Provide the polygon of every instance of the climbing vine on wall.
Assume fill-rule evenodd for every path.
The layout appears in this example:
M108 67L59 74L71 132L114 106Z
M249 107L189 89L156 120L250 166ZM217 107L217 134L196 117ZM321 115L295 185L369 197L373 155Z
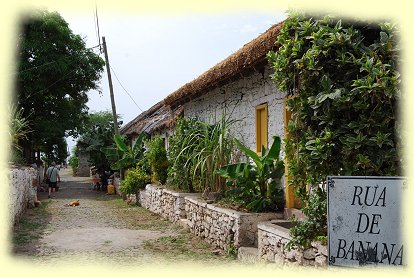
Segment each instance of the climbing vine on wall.
M301 198L306 208L308 196L308 187L315 188L323 184L329 175L400 175L402 160L400 152L400 142L398 112L398 100L401 95L400 89L399 56L397 28L389 22L370 23L358 21L346 22L334 17L313 17L300 13L291 13L279 35L276 44L280 46L276 52L270 52L267 57L274 70L272 77L279 88L292 96L288 101L288 109L292 111L292 117L288 125L289 137L284 141L290 178L289 184L294 186L296 192ZM313 232L297 232L304 236L308 233L310 237L298 241L306 241L322 233L314 229L325 230L327 226L320 226L319 221L318 226L308 227ZM326 196L319 201L326 202Z

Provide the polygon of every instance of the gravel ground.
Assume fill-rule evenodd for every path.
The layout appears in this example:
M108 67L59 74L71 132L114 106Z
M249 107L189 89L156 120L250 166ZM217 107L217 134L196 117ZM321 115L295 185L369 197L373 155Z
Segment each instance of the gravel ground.
M62 169L60 188L49 200L46 192L39 192L39 200L42 201L41 207L27 210L19 224L15 227L12 246L13 256L20 259L25 259L38 263L54 263L58 261L74 260L84 263L101 263L121 265L136 265L150 262L161 263L175 263L179 261L203 263L233 263L232 259L223 253L214 249L205 242L189 233L181 227L161 218L141 207L126 204L119 196L107 195L101 191L93 190L89 178L71 177L69 169ZM79 200L80 206L73 207L65 205L74 200Z

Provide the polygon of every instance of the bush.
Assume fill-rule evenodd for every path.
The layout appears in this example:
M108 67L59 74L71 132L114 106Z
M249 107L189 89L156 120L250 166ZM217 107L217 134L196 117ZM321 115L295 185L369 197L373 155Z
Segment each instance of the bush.
M70 168L71 166L72 171L72 175L75 176L76 174L77 169L79 165L78 154L78 150L77 146L74 146L72 149L72 154L69 159L68 161Z
M323 241L323 237L326 236L327 230L327 213L326 215L327 208L327 204L326 193L320 187L316 191L310 194L302 210L306 217L303 221L299 221L294 218L293 221L297 222L297 225L296 225L290 229L290 234L292 239L287 245L288 248L290 248L294 245L300 245L306 247L310 247L310 243L314 240L319 240Z
M326 215L326 210L312 209L314 198L307 194L307 187L315 188L326 182L327 175L401 175L401 156L397 101L400 97L399 53L396 27L389 23L371 24L364 22L347 23L329 16L318 18L298 13L291 15L284 23L277 40L278 51L269 53L268 58L274 69L273 78L280 90L285 91L292 96L287 103L292 116L288 126L289 135L286 139L285 151L288 162L289 184L295 186L296 194L300 197L310 220L316 220L316 211ZM305 221L302 227L298 226L302 231L294 234L310 239L326 230L326 223ZM326 195L321 193L318 197L320 203L326 203Z
M151 179L149 175L145 172L145 170L138 166L134 169L132 169L127 172L125 179L121 181L120 186L120 191L125 194L136 194L138 193L140 189L144 189L146 185L146 184L150 183Z
M268 149L262 146L262 156L260 157L253 151L247 148L236 139L234 140L238 146L248 157L252 159L253 163L239 163L226 165L216 172L220 176L230 180L226 183L228 187L225 193L225 197L238 204L242 204L247 210L255 212L276 211L280 210L284 208L284 196L281 183L281 179L284 173L284 162L279 159L281 142L280 138L275 136L272 146Z
M148 148L145 154L148 160L151 169L153 181L157 181L162 184L166 184L168 169L168 165L167 152L166 152L163 139L159 137L155 137L147 142Z
M216 174L216 170L227 164L231 161L232 156L235 145L233 141L233 137L230 131L230 126L236 122L223 115L219 122L211 125L193 118L180 118L175 129L175 134L170 139L170 146L168 150L168 157L170 166L168 172L168 185L179 190L191 192L202 192L206 191L219 192L224 188L224 180Z

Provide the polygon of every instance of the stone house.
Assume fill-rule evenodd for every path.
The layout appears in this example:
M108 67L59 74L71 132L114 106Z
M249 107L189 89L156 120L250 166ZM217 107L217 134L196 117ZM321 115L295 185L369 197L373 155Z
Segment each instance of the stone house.
M246 146L259 152L261 151L261 145L270 146L273 141L272 136L278 136L282 139L286 136L287 125L289 114L286 109L286 93L278 90L271 78L272 70L265 57L269 51L278 49L275 43L283 22L272 26L265 32L222 61L217 64L195 79L170 94L164 99L121 128L120 133L130 138L131 142L143 130L152 135L158 134L165 138L167 148L168 146L168 137L172 135L174 124L178 116L196 117L205 122L213 124L215 119L220 119L222 114L231 115L231 118L240 120L234 125L234 133ZM299 207L294 198L292 188L285 189L286 196L287 216L291 215L292 208Z

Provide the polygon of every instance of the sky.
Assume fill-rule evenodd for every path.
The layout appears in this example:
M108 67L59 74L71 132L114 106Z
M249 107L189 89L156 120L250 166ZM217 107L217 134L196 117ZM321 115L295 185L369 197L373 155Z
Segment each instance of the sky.
M270 12L241 12L210 14L188 14L162 15L152 14L101 12L98 6L99 36L98 35L94 6L91 6L90 11L81 13L62 10L57 10L68 23L73 32L80 35L86 43L87 47L93 47L99 44L99 38L105 36L107 46L117 113L121 116L124 125L186 83L191 81L259 35L275 24L286 18L286 11ZM101 94L97 91L90 91L88 105L90 112L97 111L111 111L111 105L106 68L100 83ZM76 144L72 139L68 139L69 150Z

